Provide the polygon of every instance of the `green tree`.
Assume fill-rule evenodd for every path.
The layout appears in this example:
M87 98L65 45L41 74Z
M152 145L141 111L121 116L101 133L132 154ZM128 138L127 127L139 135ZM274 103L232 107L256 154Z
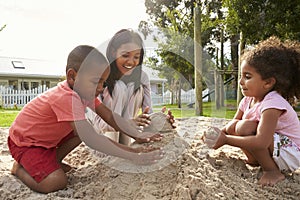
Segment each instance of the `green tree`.
M224 0L224 4L228 9L227 24L228 30L232 35L239 34L241 31L246 44L255 44L262 40L274 35L280 38L285 39L300 40L300 0L278 0L274 1L266 0Z
M238 47L240 44L240 53L246 45L252 45L273 35L283 39L300 40L300 0L278 0L274 1L266 0L223 0L223 7L227 7L227 15L225 19L226 29L227 34L230 36L231 46L231 57L232 65L234 70L238 70L238 51L239 53ZM238 92L238 97L241 96L239 90ZM242 37L239 37L241 33Z
M235 78L235 86L237 86L238 75L239 47L240 46L242 50L245 45L252 45L273 35L285 39L300 40L300 0L277 0L275 1L267 0L170 0L145 0L146 9L154 26L163 28L165 37L163 42L159 47L160 50L158 54L165 64L177 70L181 73L193 84L191 77L193 77L193 59L189 62L179 61L182 56L174 55L176 47L193 56L193 45L184 48L176 36L176 32L185 37L193 38L193 29L194 25L193 18L193 10L196 5L201 6L201 14L202 12L201 23L202 33L201 38L202 46L209 54L213 58L217 60L216 50L217 51L215 43L223 41L230 41L231 53L230 62L225 62L226 59L221 56L219 68L222 71L230 69L234 72ZM163 48L174 49L169 52ZM212 62L209 66L216 67ZM242 32L243 37L239 37ZM203 63L209 63L204 60Z
M220 31L217 25L224 17L220 10L222 3L217 0L204 1L202 4L200 0L171 0L173 1L165 0L146 0L145 4L147 11L154 26L161 28L159 33L162 33L163 40L161 43L157 38L158 44L158 49L157 53L163 63L179 72L194 86L194 61L193 57L194 53L193 39L194 35L194 24L193 17L194 7L198 5L201 7L202 17L201 16L202 32L201 36L202 46L209 52L211 56L215 56L215 45L213 41L220 41ZM140 26L144 28L144 24Z

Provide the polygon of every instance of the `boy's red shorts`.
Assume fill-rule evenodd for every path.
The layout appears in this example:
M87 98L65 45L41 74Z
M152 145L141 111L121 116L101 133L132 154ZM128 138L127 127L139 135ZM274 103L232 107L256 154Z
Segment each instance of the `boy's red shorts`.
M48 149L43 147L34 146L28 147L21 147L17 146L8 136L8 146L12 156L28 173L30 176L34 178L36 182L40 182L50 174L61 167L57 160L56 153L56 147ZM64 138L62 140L60 143L61 144L74 137L74 133L72 132Z

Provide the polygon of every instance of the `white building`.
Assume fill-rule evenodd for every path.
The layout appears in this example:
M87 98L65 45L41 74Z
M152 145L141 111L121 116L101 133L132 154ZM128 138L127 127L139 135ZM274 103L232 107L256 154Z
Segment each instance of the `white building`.
M52 62L43 60L22 58L6 57L0 57L0 86L8 87L17 90L28 90L32 89L37 88L41 85L46 85L46 87L50 88L54 86L63 79L63 75L62 70L58 71L58 67L57 67L55 62ZM63 68L65 66L60 66Z

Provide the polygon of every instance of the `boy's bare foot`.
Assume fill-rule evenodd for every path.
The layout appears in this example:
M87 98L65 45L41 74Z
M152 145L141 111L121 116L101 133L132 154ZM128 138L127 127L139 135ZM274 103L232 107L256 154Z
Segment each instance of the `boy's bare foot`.
M18 169L22 167L17 161L14 161L11 171L12 176L13 175L16 175Z
M60 163L61 168L62 168L65 173L69 172L72 168L70 165L64 163Z
M258 182L260 185L265 186L272 186L281 181L285 179L285 176L278 170L274 171L264 171L262 176Z

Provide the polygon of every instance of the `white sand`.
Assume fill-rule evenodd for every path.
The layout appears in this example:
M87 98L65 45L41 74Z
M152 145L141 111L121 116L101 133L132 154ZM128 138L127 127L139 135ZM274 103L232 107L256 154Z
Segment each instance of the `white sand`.
M165 158L158 163L152 166L136 166L125 160L108 156L103 158L100 157L83 144L72 152L72 153L64 160L75 168L68 173L69 183L68 187L63 190L45 195L37 193L32 191L23 184L15 177L10 174L10 168L13 162L7 147L7 128L0 128L0 199L28 199L32 200L49 199L106 199L104 200L117 199L127 200L140 199L152 200L159 199L185 200L194 199L300 199L300 171L290 174L286 174L287 178L273 187L268 187L262 188L256 183L261 174L260 167L251 167L244 164L243 159L245 158L242 152L237 148L225 146L215 151L207 149L200 139L204 131L211 125L217 126L221 128L227 121L223 119L200 117L192 118L177 120L177 126L176 131L166 133L164 140L162 142L153 144L164 148L166 152Z

